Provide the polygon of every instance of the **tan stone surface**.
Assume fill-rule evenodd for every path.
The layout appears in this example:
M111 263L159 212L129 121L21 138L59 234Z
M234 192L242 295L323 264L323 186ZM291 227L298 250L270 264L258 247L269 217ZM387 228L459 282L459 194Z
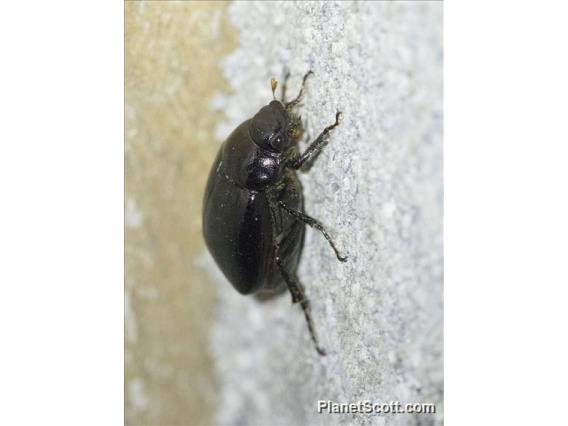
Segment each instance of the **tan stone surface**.
M125 256L125 424L210 424L215 392L207 346L207 339L215 296L213 286L195 264L195 257L204 250L201 234L201 199L208 171L217 147L212 130L221 116L208 108L212 95L227 88L218 66L219 62L234 47L236 34L227 21L226 2L125 2L125 9Z

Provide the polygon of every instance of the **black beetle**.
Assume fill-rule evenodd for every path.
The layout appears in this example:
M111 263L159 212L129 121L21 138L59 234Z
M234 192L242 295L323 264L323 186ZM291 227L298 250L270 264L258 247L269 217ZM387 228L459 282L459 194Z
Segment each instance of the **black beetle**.
M222 145L212 166L205 192L202 224L205 241L213 257L226 277L241 294L248 294L260 291L274 291L286 284L292 296L292 303L300 303L305 315L311 337L317 350L322 355L326 354L318 345L309 311L309 303L301 286L295 276L302 248L305 224L322 232L340 261L347 261L339 253L333 241L321 223L303 213L303 200L300 183L295 171L311 163L327 143L329 132L339 124L340 112L336 114L335 123L325 128L303 154L299 154L297 144L302 133L301 118L293 112L302 97L306 80L311 71L304 76L300 92L294 100L285 103L287 76L282 88L282 101L275 100L274 93L278 82L272 78L273 101L261 108L253 118L245 121L236 128Z

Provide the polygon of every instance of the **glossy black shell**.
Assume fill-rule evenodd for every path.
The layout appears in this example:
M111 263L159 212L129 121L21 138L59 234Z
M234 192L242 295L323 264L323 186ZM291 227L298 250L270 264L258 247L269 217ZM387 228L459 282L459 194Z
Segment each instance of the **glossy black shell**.
M205 192L203 210L203 232L205 241L214 259L226 277L241 294L248 294L261 290L273 289L284 283L275 261L274 238L279 241L281 258L285 269L291 273L295 273L302 247L304 234L304 224L278 208L271 207L267 195L267 190L276 195L276 199L283 201L292 209L303 210L303 201L300 183L294 171L282 165L282 154L262 148L254 142L250 135L251 120L247 120L237 127L222 145L211 169ZM274 235L271 214L273 214L280 235Z

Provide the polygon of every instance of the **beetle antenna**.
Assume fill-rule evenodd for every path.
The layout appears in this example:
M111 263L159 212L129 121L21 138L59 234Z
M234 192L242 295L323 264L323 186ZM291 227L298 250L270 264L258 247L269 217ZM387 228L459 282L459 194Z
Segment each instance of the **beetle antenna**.
M273 99L275 100L275 91L277 87L278 83L277 81L274 77L272 78L271 79L271 87L273 95Z

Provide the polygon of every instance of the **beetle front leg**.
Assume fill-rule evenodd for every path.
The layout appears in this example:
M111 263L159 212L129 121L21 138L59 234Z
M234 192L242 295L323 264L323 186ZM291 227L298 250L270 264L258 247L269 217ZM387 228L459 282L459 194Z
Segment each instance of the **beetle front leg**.
M289 81L290 73L287 69L284 76L284 82L283 80L281 95L282 103L286 104L286 95L288 83Z
M289 164L294 169L300 169L305 164L310 164L317 156L328 142L328 135L330 131L339 125L339 119L342 113L337 111L336 116L335 123L325 128L322 132L310 146L306 150L302 155L300 155Z
M316 229L322 233L334 251L338 260L342 262L346 262L348 258L345 256L341 256L332 238L327 231L321 222L311 217L300 211L289 208L283 201L279 201L279 205L288 213L305 223L311 227Z
M306 81L309 76L313 74L313 73L310 69L304 76L302 81L302 85L300 91L295 99L285 104L285 106L286 110L290 110L296 106L301 100L303 96Z

